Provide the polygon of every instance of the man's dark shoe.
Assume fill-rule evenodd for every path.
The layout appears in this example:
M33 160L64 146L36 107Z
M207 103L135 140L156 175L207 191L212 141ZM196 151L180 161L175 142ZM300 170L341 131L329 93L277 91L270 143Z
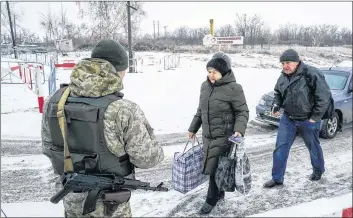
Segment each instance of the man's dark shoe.
M199 212L201 214L209 214L215 206L213 206L209 204L206 202L205 202L201 208Z
M309 178L309 180L313 181L317 181L321 179L321 175L319 175L311 174Z
M225 191L220 191L219 194L219 198L217 199L221 200L225 198Z
M271 180L267 181L266 183L264 183L263 187L268 188L274 188L272 187L283 185L283 183L277 182L273 180Z

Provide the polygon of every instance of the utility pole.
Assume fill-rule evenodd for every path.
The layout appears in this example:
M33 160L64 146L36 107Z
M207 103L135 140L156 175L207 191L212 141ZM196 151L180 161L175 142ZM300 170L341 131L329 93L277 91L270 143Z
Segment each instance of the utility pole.
M10 10L9 3L10 2L6 1L8 13L9 21L11 32L12 39L13 43L13 46L15 58L16 59L18 58L17 54L16 43L15 41L13 28L12 23L11 15Z
M159 32L160 34L159 29L159 19L157 22L158 34L157 38L158 38L159 40L160 36Z
M14 29L14 35L15 43L17 39L16 26L16 15L15 14L13 15L14 25L13 23Z
M153 34L154 32L153 36L154 34L154 40L156 38L155 35L155 21L153 21Z
M129 55L129 73L133 73L134 71L133 66L133 62L132 45L132 38L131 21L131 17L130 8L137 10L137 9L131 6L130 5L130 1L127 1L127 8L128 24L128 39Z
M243 48L246 48L245 38L246 34L246 30L247 26L246 27L247 23L246 14L244 16L244 31L243 35L244 39L242 40L244 40L243 44Z
M167 26L163 26L164 28L164 38L166 38L166 30Z
M62 38L66 38L64 36L64 17L63 6L63 2L61 2L61 17L62 23L61 21L62 27Z

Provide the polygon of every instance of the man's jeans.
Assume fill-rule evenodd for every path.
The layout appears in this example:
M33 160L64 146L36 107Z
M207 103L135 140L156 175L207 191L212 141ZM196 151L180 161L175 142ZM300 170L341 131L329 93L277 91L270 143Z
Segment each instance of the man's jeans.
M309 120L302 121L298 121L290 120L286 114L284 113L281 118L280 121L277 137L276 147L273 153L273 158L272 179L277 182L283 183L287 162L288 157L290 149L296 137L296 131L298 130L300 135L302 136L306 146L310 153L311 162L313 169L313 173L318 176L324 173L325 170L324 165L324 161L323 152L319 141L320 121L315 123L310 123Z

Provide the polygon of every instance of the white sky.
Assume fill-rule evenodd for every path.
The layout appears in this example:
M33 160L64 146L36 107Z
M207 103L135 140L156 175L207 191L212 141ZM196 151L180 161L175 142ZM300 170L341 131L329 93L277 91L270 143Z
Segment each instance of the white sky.
M153 20L159 20L160 24L160 34L164 35L164 30L163 26L167 25L167 32L181 26L198 27L209 25L209 19L213 18L215 27L216 28L226 24L234 24L236 17L236 13L256 14L260 15L267 25L274 29L287 22L305 25L320 24L335 24L352 29L352 2L216 2L144 2L144 9L147 13L147 17L141 22L141 28L144 33L153 33ZM41 38L45 34L43 29L39 26L40 13L46 14L50 5L51 12L61 14L61 2L20 2L15 6L19 9L23 11L23 17L19 24L38 33ZM76 23L83 22L76 17L78 10L74 2L62 2L63 6L70 20Z

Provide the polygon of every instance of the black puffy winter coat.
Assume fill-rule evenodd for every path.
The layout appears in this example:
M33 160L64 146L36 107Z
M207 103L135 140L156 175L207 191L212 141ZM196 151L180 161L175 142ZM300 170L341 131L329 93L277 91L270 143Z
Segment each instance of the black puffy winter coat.
M230 149L231 145L228 141L228 138L235 132L240 132L244 137L249 117L249 111L243 91L242 86L237 83L236 82L233 72L230 72L217 81L213 84L208 79L202 84L201 89L199 104L197 112L192 121L188 131L191 132L196 133L202 125L203 147L205 154L203 172L205 174L213 174L217 168L219 155L225 155Z

